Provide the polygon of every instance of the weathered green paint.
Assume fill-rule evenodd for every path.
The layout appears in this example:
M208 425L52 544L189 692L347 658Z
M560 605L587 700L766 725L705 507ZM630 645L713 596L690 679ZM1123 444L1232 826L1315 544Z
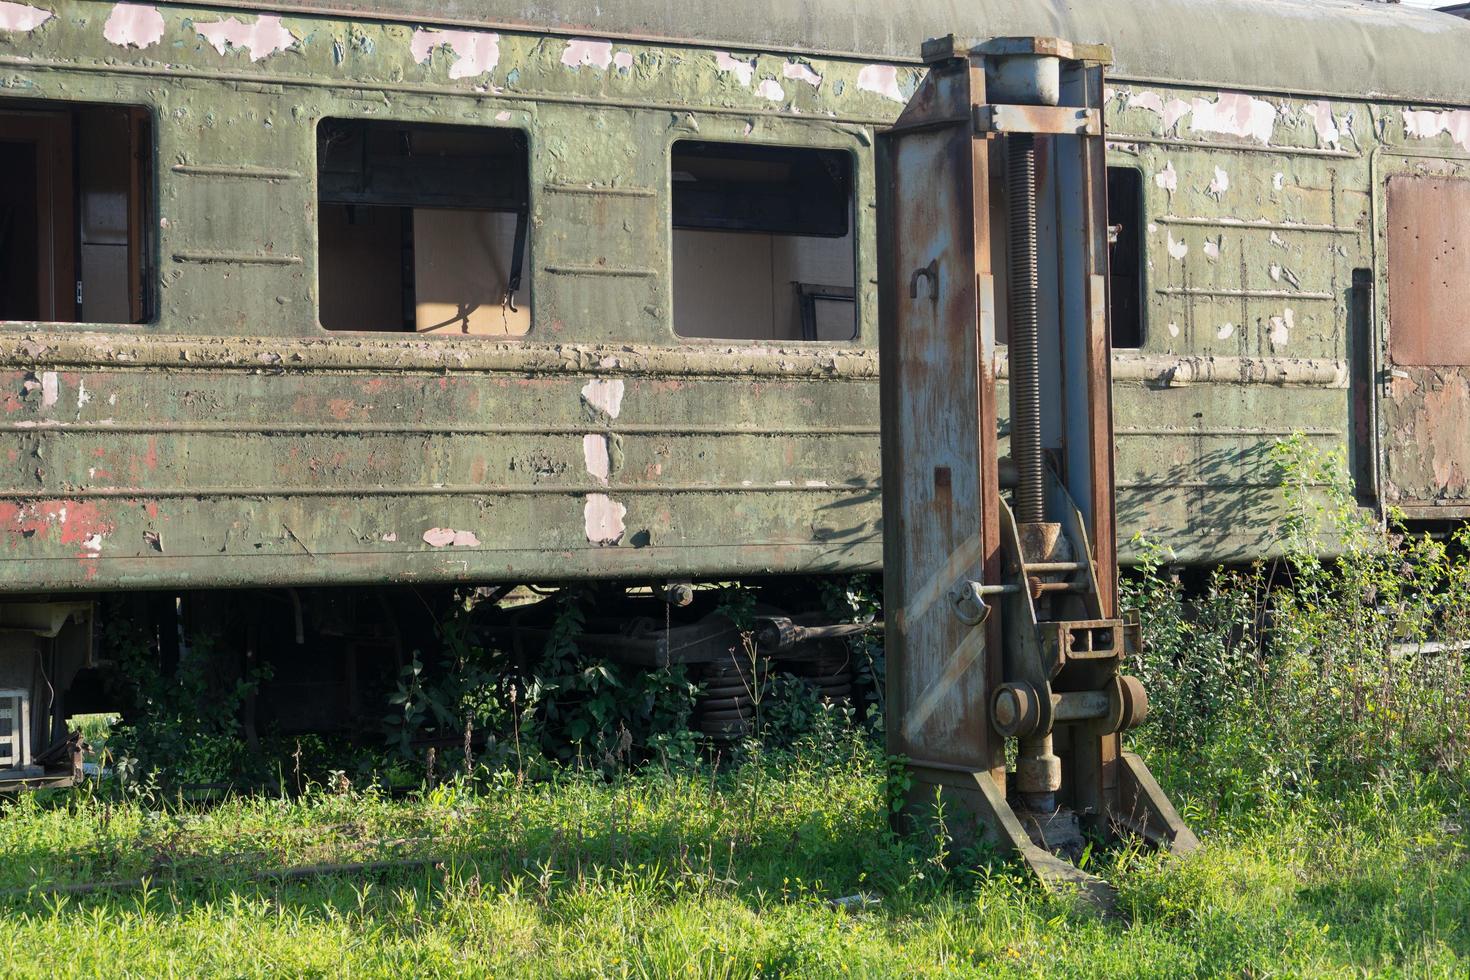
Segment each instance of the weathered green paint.
M880 562L872 138L915 87L917 66L764 50L757 16L746 33L725 33L715 9L707 36L747 39L743 51L647 40L580 49L566 36L498 31L494 58L444 33L415 39L416 25L159 5L162 37L141 47L106 39L111 3L35 1L54 15L30 30L0 30L0 97L142 104L153 112L157 139L157 321L144 327L8 325L0 329L0 425L5 431L0 504L0 588L8 591L400 580L472 581L873 569ZM1270 106L1266 139L1220 131L1250 119L1251 102L1202 128L1222 91L1117 80L1108 105L1115 163L1142 167L1148 196L1149 324L1144 350L1115 356L1120 541L1144 530L1190 560L1239 558L1270 551L1280 496L1260 460L1278 435L1303 428L1324 446L1343 446L1348 428L1345 322L1352 268L1375 268L1375 154L1397 150L1461 157L1456 116L1433 138L1406 136L1402 106L1274 95L1234 96ZM532 183L531 332L523 342L333 334L316 325L315 130L327 116L515 126L528 132ZM847 149L856 159L860 334L855 343L744 346L679 339L671 326L668 144L691 136ZM1353 8L1363 38L1389 52L1449 27L1407 14ZM1114 37L1121 64L1159 72L1201 45L1160 36L1144 51ZM999 33L1056 33L1047 8L993 4ZM286 44L271 52L210 43L230 17ZM627 508L616 545L595 543L584 520L591 504ZM584 438L605 436L614 468L605 487L586 467ZM617 417L596 408L585 388L622 384ZM609 34L665 35L675 25L627 20ZM855 46L877 28L844 10ZM1421 69L1399 93L1441 92ZM1336 38L1327 3L1306 23ZM1069 32L1088 39L1091 14L1076 13ZM1204 4L1155 1L1178 17ZM1280 25L1298 25L1307 7L1296 1ZM1333 115L1330 128L1312 120L1319 104Z

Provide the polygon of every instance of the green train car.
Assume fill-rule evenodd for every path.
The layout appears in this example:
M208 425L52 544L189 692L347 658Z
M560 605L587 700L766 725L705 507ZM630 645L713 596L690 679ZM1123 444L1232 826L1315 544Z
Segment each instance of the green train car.
M343 587L597 581L654 583L877 571L881 553L873 140L917 86L920 44L930 36L1060 35L1113 47L1107 106L1119 539L1141 532L1192 564L1236 562L1274 553L1282 496L1267 453L1290 432L1348 455L1361 504L1436 523L1470 517L1470 220L1470 24L1448 15L1353 0L995 0L899 4L566 2L550 10L501 0L301 0L291 3L113 3L90 0L0 1L0 425L0 713L11 719L0 763L25 768L65 719L67 690L93 669L96 598L124 595L167 619L185 590L200 609L250 609L302 629L331 620Z

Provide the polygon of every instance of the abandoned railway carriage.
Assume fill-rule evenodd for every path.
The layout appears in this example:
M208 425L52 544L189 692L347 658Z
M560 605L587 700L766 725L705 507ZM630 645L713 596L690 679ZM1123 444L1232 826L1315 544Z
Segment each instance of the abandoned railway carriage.
M1351 0L1024 0L703 4L382 0L172 4L5 0L0 8L0 426L0 696L6 763L25 765L95 685L94 599L123 593L161 623L178 607L235 611L244 656L278 657L275 724L352 713L355 695L328 695L372 644L402 647L391 615L338 614L343 585L549 582L593 578L636 583L874 570L881 561L873 135L895 118L920 76L919 45L930 36L1060 35L1113 47L1107 99L1119 540L1142 531L1189 562L1235 561L1270 552L1281 496L1266 454L1288 432L1348 453L1361 503L1432 521L1470 516L1470 332L1463 327L1470 259L1470 24L1449 16ZM292 659L305 631L337 639L332 656Z

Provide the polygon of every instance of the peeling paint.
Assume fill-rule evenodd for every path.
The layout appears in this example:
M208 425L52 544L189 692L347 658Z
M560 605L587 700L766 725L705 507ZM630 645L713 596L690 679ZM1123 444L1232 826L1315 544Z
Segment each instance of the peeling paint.
M814 71L808 64L801 62L788 62L783 67L783 77L792 80L796 80L805 82L813 87L819 87L822 82L822 76Z
M897 67L890 65L880 65L873 64L863 67L858 74L855 85L861 90L871 92L901 103L907 101L899 90L897 79Z
M423 541L433 547L438 548L449 546L456 547L478 547L480 542L476 534L472 531L435 527L424 532L422 536Z
M1278 264L1272 263L1268 269L1268 273L1273 281L1280 282L1282 275L1282 267Z
M759 84L756 89L757 94L771 101L781 101L785 99L785 93L780 84L774 79L764 79Z
M1294 310L1287 306L1281 316L1270 316L1269 321L1270 326L1269 337L1270 343L1275 347L1284 347L1288 344L1290 337L1290 331L1294 326Z
M252 24L245 24L233 16L221 21L207 22L195 22L195 30L212 45L220 55L225 55L232 50L247 50L250 62L257 62L277 52L285 50L300 39L285 28L280 17L272 15L262 15Z
M1158 93L1142 92L1130 96L1127 103L1127 108L1139 108L1153 113L1160 118L1163 132L1168 135L1180 120L1192 110L1190 104L1177 98L1171 98L1166 101Z
M1273 174L1272 183L1273 189L1278 191L1284 189L1284 180L1285 176L1283 172L1276 172Z
M1181 240L1176 242L1170 233L1167 238L1167 250L1172 259L1183 261L1189 250L1188 244Z
M111 12L104 26L103 36L114 45L147 48L161 40L165 30L164 18L156 8L150 5L127 3L118 3Z
M1192 132L1230 135L1253 140L1264 145L1271 143L1277 116L1276 106L1268 101L1257 99L1245 93L1222 94L1216 102L1201 98L1192 100L1190 128Z
M1281 238L1279 234L1274 231L1272 231L1269 236L1269 242L1271 245L1285 249L1288 247L1285 241Z
M1221 246L1223 242L1223 236L1219 236L1213 239L1207 238L1202 247L1203 254L1211 261L1218 261L1221 254Z
M625 385L621 379L606 380L599 379L588 382L581 390L581 397L590 406L612 419L616 419L620 413Z
M613 65L620 70L626 70L631 69L634 61L634 55L629 51L619 51L614 54L613 59Z
M746 87L750 86L753 80L755 68L754 60L748 61L735 58L727 52L716 51L714 55L717 68L723 72L735 74L741 85Z
M605 486L609 483L610 461L608 437L602 434L588 433L583 438L584 465L588 473Z
M87 391L84 379L79 379L77 393L77 407L79 411L91 400L91 393Z
M1212 180L1207 189L1207 193L1220 200L1229 188L1230 182L1229 175L1221 167L1215 166Z
M411 54L416 62L422 64L430 60L433 51L447 46L457 58L447 74L450 79L477 77L491 72L498 66L500 55L499 34L464 30L421 30L414 31L410 45Z
M1403 110L1403 118L1406 135L1416 139L1430 139L1447 132L1456 144L1470 153L1470 110L1461 109L1446 111L1412 110Z
M572 39L567 42L560 59L562 65L575 69L588 67L604 70L613 62L612 41L588 39Z
M1229 339L1235 331L1235 324L1228 322L1221 325L1217 331L1217 338L1223 340Z
M41 404L43 408L50 408L56 405L59 399L59 377L56 371L48 371L41 374L40 378L41 382L42 398Z
M1180 328L1176 323L1171 322L1167 324L1167 330L1172 338L1177 338L1180 334Z
M1177 190L1177 173L1171 160L1166 162L1165 167L1154 176L1154 182L1160 188L1172 194Z
M587 495L584 507L585 534L589 542L601 546L614 545L620 542L625 532L624 519L627 511L625 506L613 500L605 494L594 493Z
M1301 108L1302 114L1309 118L1314 126L1319 147L1340 149L1341 132L1334 118L1330 104L1323 99L1313 103L1308 103Z
M30 32L53 17L51 12L23 4L3 0L0 4L0 31Z

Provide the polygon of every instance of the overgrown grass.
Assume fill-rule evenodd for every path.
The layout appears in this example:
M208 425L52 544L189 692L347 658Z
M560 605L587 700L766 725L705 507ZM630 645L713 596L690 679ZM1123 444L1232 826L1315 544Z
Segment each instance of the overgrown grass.
M1202 586L1186 588L1156 551L1130 581L1125 600L1143 613L1148 650L1131 669L1146 677L1155 718L1132 738L1205 844L1185 861L1125 848L1099 856L1094 869L1119 886L1124 920L1100 921L1037 888L1014 866L993 853L957 850L949 840L896 837L887 826L887 766L873 729L818 712L802 731L749 746L733 767L662 752L640 768L598 762L578 768L486 758L479 771L398 800L338 778L289 798L236 798L198 809L142 783L20 799L0 819L0 971L21 974L668 976L1470 976L1470 858L1465 827L1470 758L1470 688L1459 643L1470 637L1470 539L1405 539L1362 520L1336 486L1336 469L1290 442L1278 456L1297 484L1330 490L1293 492L1287 561L1218 573ZM395 866L286 879L286 868L393 861ZM66 895L67 884L101 881L124 887ZM1326 532L1343 556L1323 564L1315 558ZM587 688L575 704L591 704L602 689Z

